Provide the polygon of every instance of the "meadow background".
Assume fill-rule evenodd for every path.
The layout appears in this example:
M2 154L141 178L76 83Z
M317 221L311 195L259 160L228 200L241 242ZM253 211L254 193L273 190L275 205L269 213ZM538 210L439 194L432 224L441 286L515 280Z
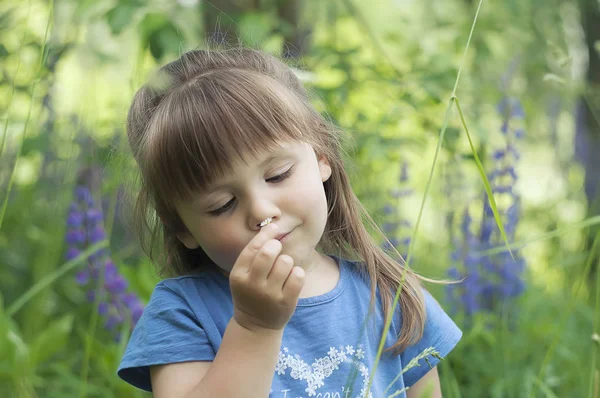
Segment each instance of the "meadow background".
M157 67L184 51L226 41L264 49L289 61L314 95L314 104L348 133L348 168L357 194L382 227L390 244L409 257L409 266L427 277L465 279L453 286L427 285L464 331L462 342L439 367L445 397L600 397L600 280L598 246L600 159L600 7L597 1L507 0L500 2L469 0L235 0L111 0L3 0L0 7L0 397L148 397L116 378L116 369L130 331L159 278L150 262L141 254L129 223L132 168L123 125L131 96Z

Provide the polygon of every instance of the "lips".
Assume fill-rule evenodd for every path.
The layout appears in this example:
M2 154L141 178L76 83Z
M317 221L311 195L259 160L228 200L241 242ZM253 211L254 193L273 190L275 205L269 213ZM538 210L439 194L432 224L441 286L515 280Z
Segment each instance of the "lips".
M275 238L280 241L281 241L287 237L292 231L289 232L280 234Z

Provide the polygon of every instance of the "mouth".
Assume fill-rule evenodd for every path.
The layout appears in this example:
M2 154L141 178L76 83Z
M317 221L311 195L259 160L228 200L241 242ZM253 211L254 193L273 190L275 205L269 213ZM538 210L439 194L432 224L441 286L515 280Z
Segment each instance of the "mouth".
M281 242L283 242L292 231L286 233L284 233L277 236L276 239L280 241Z

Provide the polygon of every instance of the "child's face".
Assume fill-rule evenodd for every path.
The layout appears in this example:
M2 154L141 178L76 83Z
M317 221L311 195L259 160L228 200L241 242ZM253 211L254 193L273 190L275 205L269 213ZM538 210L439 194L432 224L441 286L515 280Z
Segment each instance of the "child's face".
M233 171L217 181L207 190L199 193L190 200L176 204L177 210L188 230L177 235L181 242L190 249L200 246L211 259L223 270L230 271L240 253L260 228L259 223L270 217L278 225L283 246L282 253L292 256L296 265L307 267L315 257L315 249L323 234L327 219L327 204L323 183L331 176L331 169L326 159L318 159L312 147L308 143L283 143L280 149L262 152L256 157L248 157L247 163L240 161L233 165Z

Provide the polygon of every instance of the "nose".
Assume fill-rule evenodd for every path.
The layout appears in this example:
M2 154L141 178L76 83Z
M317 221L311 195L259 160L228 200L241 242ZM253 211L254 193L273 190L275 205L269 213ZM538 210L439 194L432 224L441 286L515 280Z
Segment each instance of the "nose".
M280 219L281 213L280 209L276 202L275 198L265 193L258 193L249 198L248 223L249 228L253 230L260 230L262 222L271 217L271 222L276 222Z

